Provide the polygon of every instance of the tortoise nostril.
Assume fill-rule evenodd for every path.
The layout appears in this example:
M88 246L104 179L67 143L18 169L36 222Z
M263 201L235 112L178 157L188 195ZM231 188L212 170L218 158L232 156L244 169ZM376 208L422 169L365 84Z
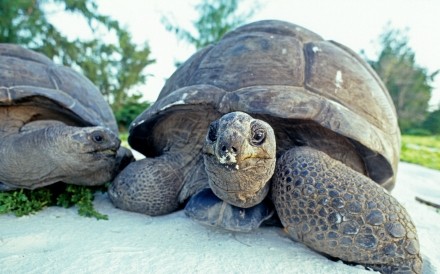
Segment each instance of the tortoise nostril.
M238 149L233 146L222 145L224 146L221 147L221 151L224 153L232 153L236 154L238 151Z

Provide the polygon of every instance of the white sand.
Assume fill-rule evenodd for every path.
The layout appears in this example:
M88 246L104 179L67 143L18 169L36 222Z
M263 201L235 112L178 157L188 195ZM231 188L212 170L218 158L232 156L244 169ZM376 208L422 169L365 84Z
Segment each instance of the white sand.
M192 222L181 211L163 217L153 217L122 211L113 207L106 195L98 195L95 204L98 211L109 215L109 221L97 220L78 216L75 208L67 209L56 207L50 207L35 215L18 218L12 215L0 215L0 273L305 273L373 273L362 268L345 265L340 262L333 262L309 249L302 244L293 242L278 228L261 228L251 233L234 233L204 226ZM440 195L440 172L409 164L402 163L399 170L397 187L392 193L408 210L417 226L421 244L422 253L426 263L424 273L436 273L440 271L440 214L432 208L414 201L415 194L439 199Z

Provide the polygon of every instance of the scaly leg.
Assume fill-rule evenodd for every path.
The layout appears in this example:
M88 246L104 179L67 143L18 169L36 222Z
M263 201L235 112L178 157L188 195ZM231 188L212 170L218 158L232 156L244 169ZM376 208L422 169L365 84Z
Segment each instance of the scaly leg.
M180 170L175 161L171 161L168 157L163 156L154 158L146 158L129 164L115 179L109 188L108 193L111 200L115 206L124 210L137 212L149 215L161 215L173 212L179 208L178 197L183 181L183 175Z
M272 184L272 199L282 223L292 238L305 244L313 249L348 262L358 263L367 266L384 273L421 273L422 263L416 229L407 212L399 202L380 186L367 177L349 168L341 162L337 161L320 151L307 147L297 147L286 152L278 161Z

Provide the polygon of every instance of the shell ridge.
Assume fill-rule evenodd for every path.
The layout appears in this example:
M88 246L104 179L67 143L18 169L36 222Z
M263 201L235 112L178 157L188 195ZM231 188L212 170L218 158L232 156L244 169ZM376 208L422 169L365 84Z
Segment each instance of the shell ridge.
M53 101L57 105L68 110L86 125L99 125L109 127L112 131L117 132L117 125L110 107L96 86L87 78L73 69L68 67L56 64L44 55L18 45L0 43L0 64L5 70L0 72L0 86L5 86L0 92L0 104L7 105L11 105L22 100L30 101L32 103L33 97L38 97ZM44 101L34 101L38 105Z
M228 33L218 42L202 52L196 53L171 76L152 108L138 117L135 121L143 123L147 126L160 116L169 113L183 113L187 110L198 111L218 111L218 114L234 111L241 111L261 117L273 117L299 121L310 120L351 140L363 157L372 156L366 158L369 168L379 170L371 176L381 182L391 174L394 180L399 154L399 132L395 110L386 89L371 67L354 52L335 42L324 39L320 36L298 25L276 20L265 20L246 25ZM200 91L196 97L187 92L194 88ZM147 131L133 131L139 134ZM183 99L184 92L189 94Z

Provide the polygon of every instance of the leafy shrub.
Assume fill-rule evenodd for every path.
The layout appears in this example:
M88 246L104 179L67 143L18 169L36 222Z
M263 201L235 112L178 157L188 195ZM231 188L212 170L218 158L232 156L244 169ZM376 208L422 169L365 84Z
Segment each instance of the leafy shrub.
M106 189L103 187L90 187L64 184L60 183L34 190L21 189L5 192L0 192L0 214L12 213L19 217L40 211L41 210L48 206L62 206L66 208L73 206L77 206L79 215L87 217L94 217L97 219L103 219L107 220L108 216L100 213L95 210L93 206L94 193L97 191L102 191Z
M432 135L431 131L427 130L429 129L419 128L412 128L405 131L406 136L407 135L418 136L428 136Z
M115 107L113 108L118 125L120 131L127 131L129 127L131 122L140 114L146 109L150 106L150 102L140 101L142 95L136 94L127 98L127 101L121 106L115 109Z
M21 216L26 215L39 211L45 207L52 204L52 194L48 188L44 188L32 191L22 189L13 191L5 192L0 192L0 214L13 213L17 216Z
M423 126L424 128L428 130L434 134L440 134L440 109L437 110L429 113L429 114L426 120L424 121Z

